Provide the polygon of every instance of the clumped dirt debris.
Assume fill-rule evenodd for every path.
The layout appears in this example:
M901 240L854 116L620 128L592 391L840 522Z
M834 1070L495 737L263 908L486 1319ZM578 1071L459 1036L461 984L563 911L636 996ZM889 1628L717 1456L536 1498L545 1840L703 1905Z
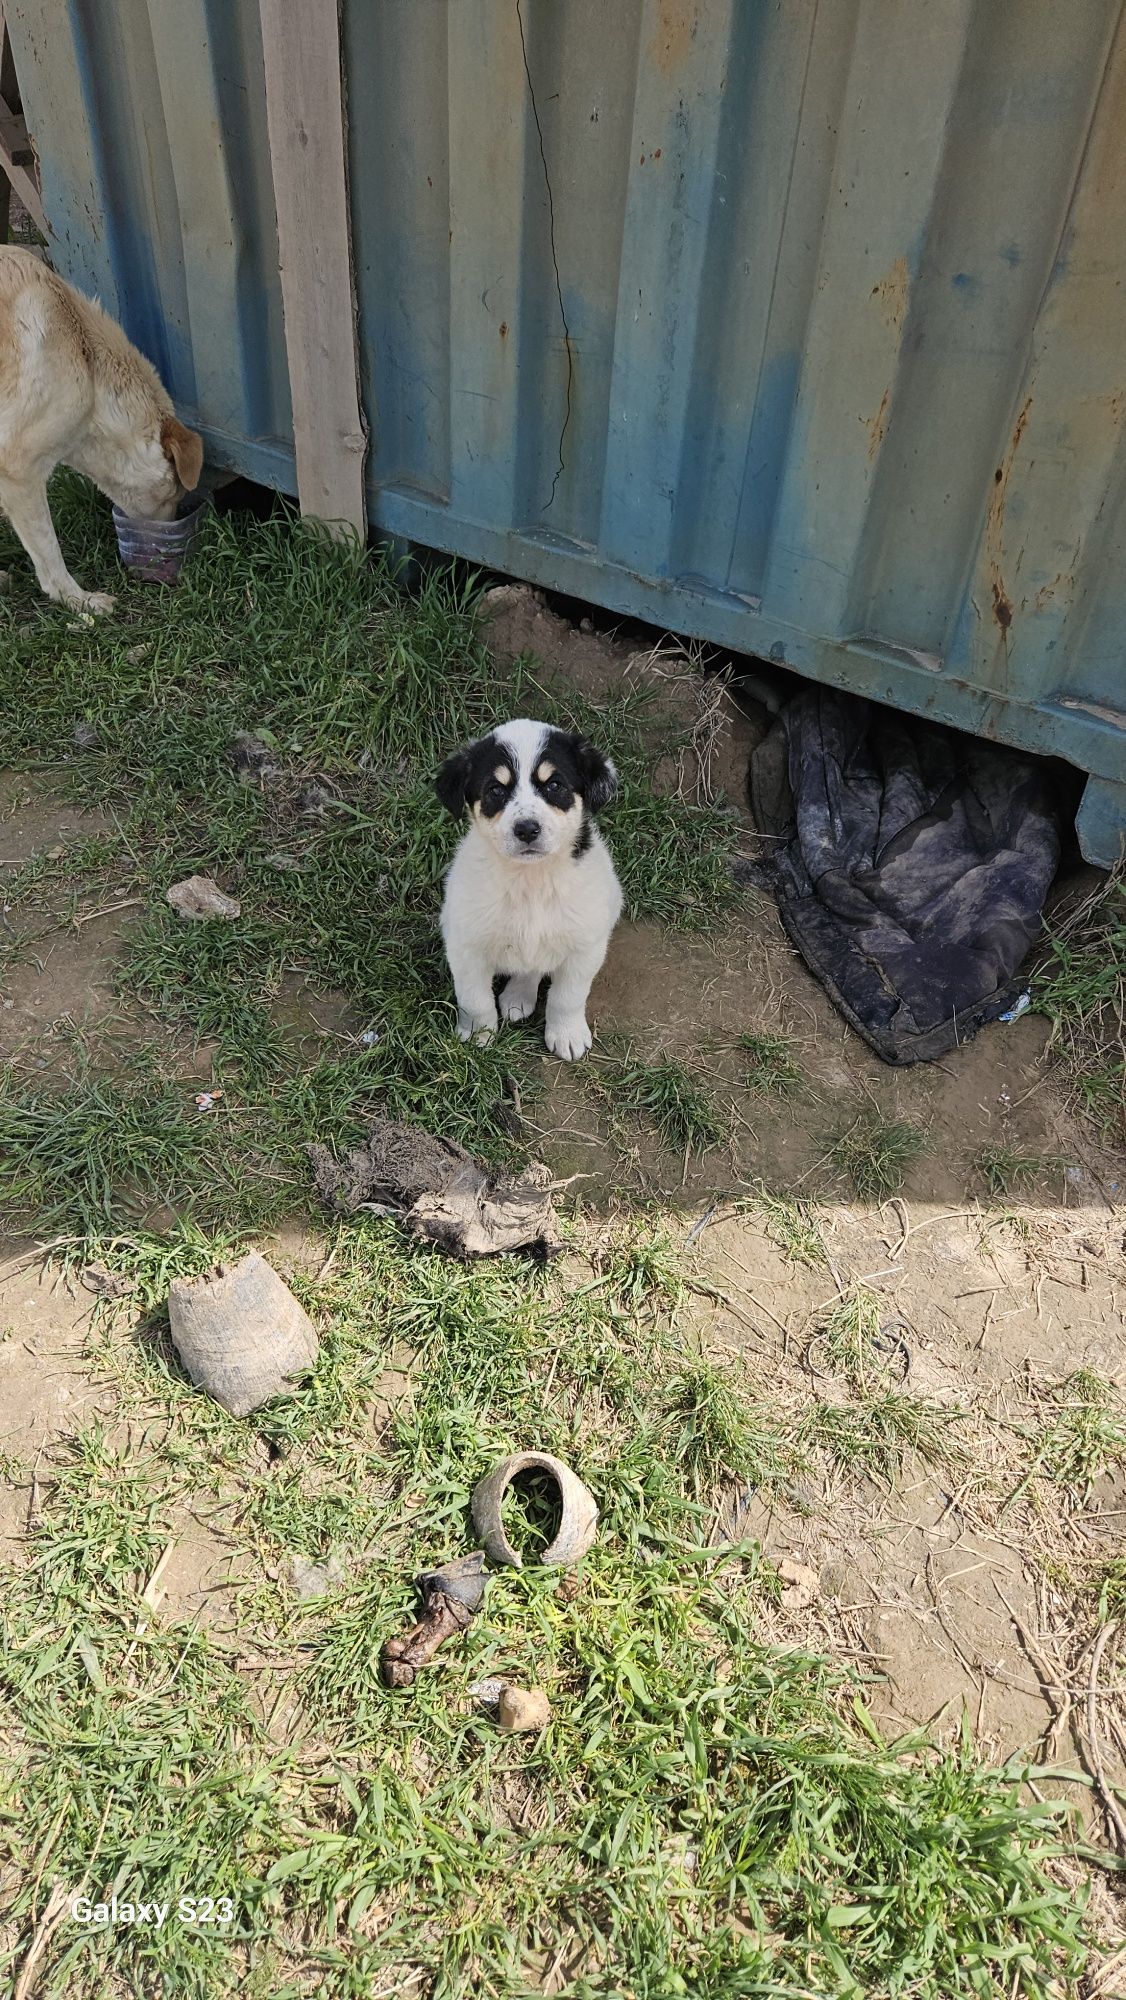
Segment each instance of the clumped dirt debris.
M377 1117L370 1124L365 1142L338 1163L324 1145L308 1147L316 1188L328 1208L341 1215L366 1209L399 1214L407 1231L449 1253L466 1258L522 1251L544 1258L557 1252L560 1242L551 1196L552 1177L545 1169L531 1166L522 1177L486 1172L462 1146L402 1123Z

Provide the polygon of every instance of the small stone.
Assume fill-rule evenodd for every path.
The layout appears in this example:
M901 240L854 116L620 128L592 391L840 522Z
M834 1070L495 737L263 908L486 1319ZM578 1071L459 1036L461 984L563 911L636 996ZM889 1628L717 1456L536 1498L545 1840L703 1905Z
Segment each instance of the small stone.
M546 1727L551 1717L551 1708L546 1695L538 1688L523 1690L509 1686L500 1695L497 1707L498 1728L505 1733L537 1732Z
M296 1595L300 1601L305 1602L322 1597L330 1590L344 1582L345 1572L338 1558L331 1555L325 1562L320 1563L295 1555L290 1562L290 1579Z
M468 1695L490 1713L495 1713L502 1695L506 1692L507 1684L500 1677L490 1676L469 1685L466 1691Z
M214 919L235 920L241 915L241 905L237 899L227 896L209 876L194 875L170 887L165 898L172 908L184 919L195 921Z
M81 1275L81 1282L84 1288L98 1297L114 1300L130 1295L136 1288L134 1280L126 1275L110 1271L103 1263L94 1262L85 1267Z
M820 1592L820 1581L817 1573L808 1566L799 1562L783 1559L777 1565L779 1575L784 1585L781 1596L782 1608L791 1611L807 1610L818 1599Z
M126 662L131 665L137 665L141 663L148 657L152 650L151 642L141 642L126 650L124 657Z

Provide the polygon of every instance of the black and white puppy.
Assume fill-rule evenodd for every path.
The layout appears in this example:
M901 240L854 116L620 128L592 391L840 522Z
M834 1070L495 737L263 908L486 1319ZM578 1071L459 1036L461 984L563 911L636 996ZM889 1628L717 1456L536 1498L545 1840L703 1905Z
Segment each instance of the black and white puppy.
M458 1031L462 1039L490 1040L498 1025L494 978L507 977L499 998L501 1019L518 1022L533 1012L542 978L550 978L544 1039L552 1054L576 1061L592 1046L585 1008L591 984L603 960L624 901L611 859L593 818L617 790L615 766L582 736L527 719L512 720L449 757L437 774L436 787L441 803L458 818L468 807L469 825L448 871L440 924L459 1009Z

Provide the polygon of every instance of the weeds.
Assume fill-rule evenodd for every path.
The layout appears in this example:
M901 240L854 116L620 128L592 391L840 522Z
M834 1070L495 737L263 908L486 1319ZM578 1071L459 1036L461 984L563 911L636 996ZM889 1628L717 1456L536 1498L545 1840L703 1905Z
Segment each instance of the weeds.
M1035 1183L1046 1163L1041 1157L1021 1152L1007 1144L999 1143L985 1146L975 1156L974 1167L977 1174L984 1183L989 1196L995 1200L1007 1200L1016 1195L1027 1192Z
M844 1377L853 1389L862 1394L874 1381L884 1382L890 1371L890 1355L896 1351L896 1343L886 1338L880 1329L887 1303L882 1297L863 1285L857 1285L836 1299L820 1320L809 1350L811 1365L814 1355L833 1373Z
M1078 1369L1052 1391L1053 1413L1035 1441L1034 1470L1057 1485L1086 1493L1101 1474L1126 1460L1126 1417L1112 1387L1091 1371Z
M802 1074L795 1058L793 1040L784 1033L744 1033L738 1037L738 1047L744 1056L747 1088L756 1095L786 1097L795 1094L802 1084Z
M705 1151L725 1139L727 1128L702 1080L674 1059L664 1057L648 1063L627 1052L612 1065L604 1058L593 1073L595 1086L615 1118L625 1114L648 1119L664 1145L677 1153Z
M1082 1109L1108 1137L1126 1138L1126 877L1119 869L1055 927L1048 927L1043 964L1031 987L1033 1008L1052 1022L1049 1048L1056 1056Z
M768 1190L763 1183L757 1182L751 1201L746 1205L761 1213L771 1239L789 1262L815 1268L826 1264L825 1246L812 1211L804 1202Z
M846 1127L841 1128L830 1143L828 1161L862 1200L879 1201L896 1192L901 1185L907 1169L923 1150L924 1137L916 1128L904 1122L886 1120L877 1111L865 1109Z
M959 1462L965 1456L953 1429L965 1414L929 1401L886 1390L861 1403L845 1405L818 1403L808 1409L797 1433L802 1445L828 1452L843 1469L858 1472L890 1484L910 1452L925 1462L940 1466Z

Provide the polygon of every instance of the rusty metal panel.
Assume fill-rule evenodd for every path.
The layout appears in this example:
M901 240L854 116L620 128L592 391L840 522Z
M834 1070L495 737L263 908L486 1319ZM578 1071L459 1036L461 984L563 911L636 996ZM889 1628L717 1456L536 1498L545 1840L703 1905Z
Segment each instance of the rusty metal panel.
M373 525L993 737L1065 757L1091 775L1080 831L1092 858L1113 860L1126 823L1126 447L1126 39L1122 0L917 0L345 0L341 0L351 209ZM214 455L281 486L293 487L292 441L255 0L10 0L11 33L60 269L106 296L207 434Z

